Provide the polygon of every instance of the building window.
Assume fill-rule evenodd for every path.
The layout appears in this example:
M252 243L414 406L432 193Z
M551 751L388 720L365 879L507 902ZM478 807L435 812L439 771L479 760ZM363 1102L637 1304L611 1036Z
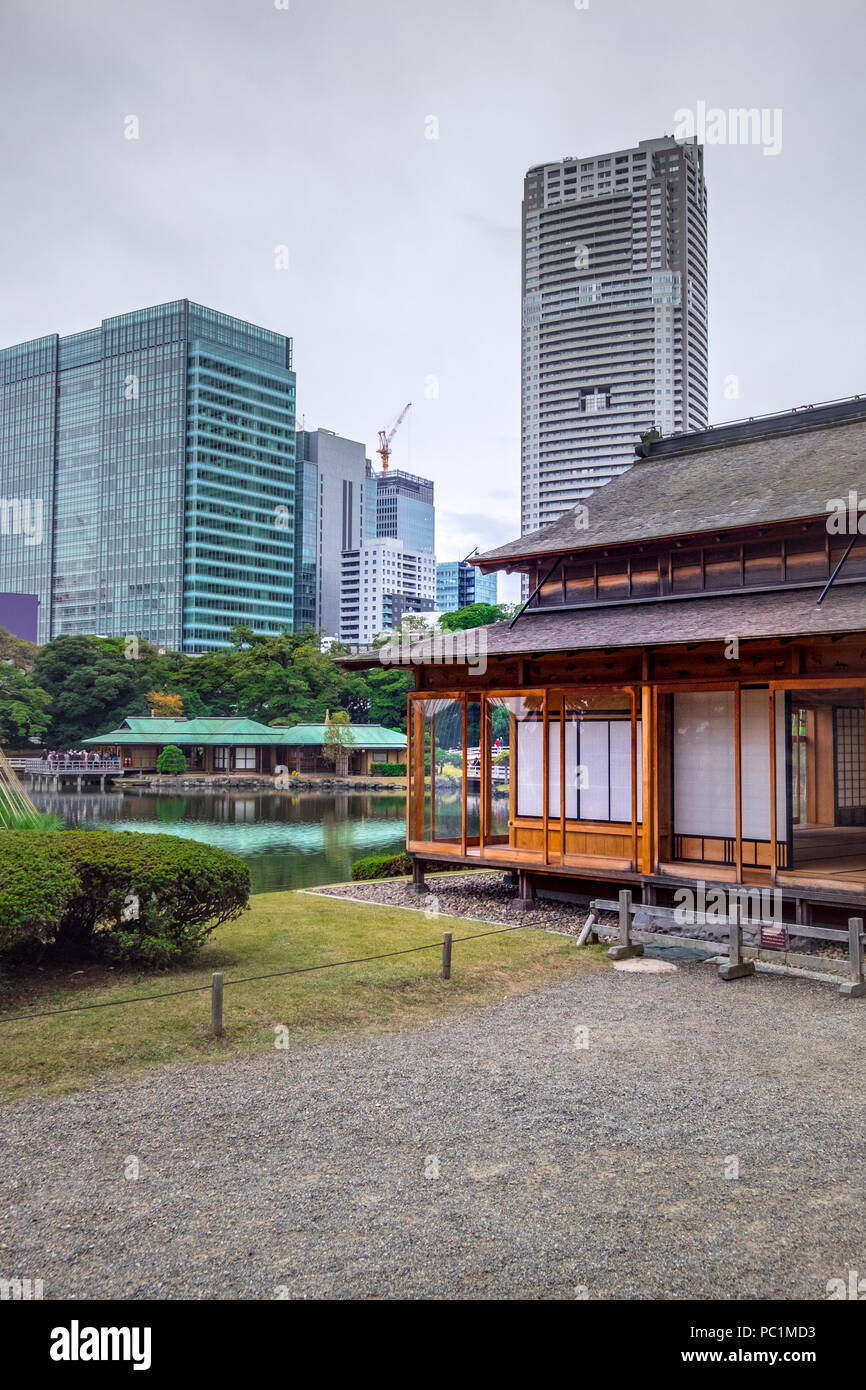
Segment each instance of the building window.
M256 749L253 747L237 747L235 750L235 770L256 770Z

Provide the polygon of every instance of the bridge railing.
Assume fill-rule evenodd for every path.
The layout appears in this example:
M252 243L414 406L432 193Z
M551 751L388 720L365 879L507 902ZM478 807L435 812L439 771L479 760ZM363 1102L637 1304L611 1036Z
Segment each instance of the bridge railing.
M52 775L68 772L123 772L123 766L118 760L102 757L89 758L86 762L80 758L65 759L60 757L56 759L26 758L10 758L9 762L14 771L44 775Z

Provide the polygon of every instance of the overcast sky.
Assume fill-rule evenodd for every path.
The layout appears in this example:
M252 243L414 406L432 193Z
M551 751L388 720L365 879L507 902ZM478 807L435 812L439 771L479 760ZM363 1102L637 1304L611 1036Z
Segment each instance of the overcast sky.
M293 336L300 418L376 446L378 432L412 399L414 407L394 443L392 463L436 480L439 559L491 547L519 534L520 206L524 171L536 162L612 151L674 130L676 111L706 106L782 109L782 151L766 156L760 145L708 145L711 417L716 422L866 390L866 181L864 169L866 11L859 0L700 0L590 0L582 10L571 0L317 0L195 0L2 0L0 95L4 214L0 220L0 346L52 332L69 333L94 326L104 317L184 296ZM289 270L275 268L275 247L289 247ZM124 138L128 116L138 117L139 139ZM739 398L725 398L725 381L738 379ZM424 138L436 116L439 139Z

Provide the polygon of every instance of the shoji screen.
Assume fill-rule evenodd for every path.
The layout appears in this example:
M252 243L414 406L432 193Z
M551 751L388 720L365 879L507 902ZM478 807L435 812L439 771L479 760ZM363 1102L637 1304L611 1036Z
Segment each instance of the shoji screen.
M543 817L543 723L539 716L535 719L522 720L516 724L517 740L517 816ZM558 748L557 749L557 774L559 769Z
M617 721L609 723L610 777L610 801L609 820L614 821L631 821L631 721Z
M576 819L578 812L577 737L577 726L575 720L567 720L565 732L565 773L566 777L565 800L565 814L568 819ZM560 724L558 718L549 721L549 817L559 820L561 815L560 802Z
M674 829L677 834L703 836L732 837L736 835L734 700L734 692L694 692L674 695Z
M609 720L583 720L580 724L579 756L583 774L580 791L580 818L584 820L610 820L610 790Z
M742 821L743 839L770 840L770 738L769 689L744 689L741 694Z
M742 824L743 839L770 840L770 740L769 693L767 688L745 689L741 694ZM785 718L785 692L776 693L776 762L777 838L783 842L787 835L786 754L787 734Z

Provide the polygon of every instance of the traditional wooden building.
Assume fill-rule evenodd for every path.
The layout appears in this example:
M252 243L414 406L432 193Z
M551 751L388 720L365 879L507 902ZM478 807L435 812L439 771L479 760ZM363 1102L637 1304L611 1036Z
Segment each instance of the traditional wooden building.
M637 464L555 523L478 558L483 572L505 569L527 574L531 597L514 619L479 631L471 659L462 662L430 641L411 651L417 689L409 695L410 769L406 841L420 879L427 861L516 868L524 898L538 885L575 893L627 886L644 902L669 905L683 883L779 887L787 920L838 922L866 902L866 727L866 401L855 400L643 444ZM441 776L441 749L458 747L477 777Z
M280 769L290 773L335 772L335 764L324 757L326 725L269 726L244 717L207 717L191 718L127 717L119 729L83 741L87 745L116 756L129 766L145 772L155 772L159 753L166 745L175 744L185 753L188 771L220 775L234 773L275 775ZM406 762L406 735L377 725L343 725L345 745L336 770L342 774L368 775L375 772L375 762Z

